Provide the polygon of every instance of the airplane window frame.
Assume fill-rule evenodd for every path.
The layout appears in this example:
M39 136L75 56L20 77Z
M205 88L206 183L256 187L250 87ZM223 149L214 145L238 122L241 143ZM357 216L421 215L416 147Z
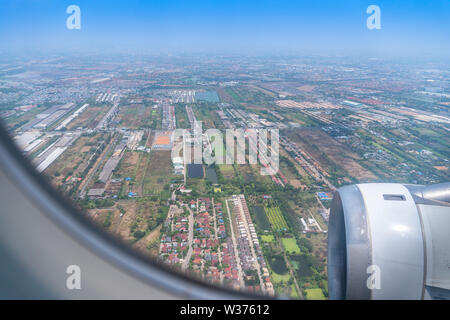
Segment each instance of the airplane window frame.
M111 263L135 278L142 280L149 285L153 285L167 292L177 295L184 295L191 299L216 299L221 300L232 299L236 300L247 299L275 299L271 297L248 293L208 283L169 268L156 260L145 257L135 250L131 250L127 245L92 223L74 206L69 198L51 186L49 182L45 179L45 175L39 174L21 152L11 137L2 119L0 119L0 160L7 175L31 200L39 208L66 233L86 248L108 262ZM189 287L189 294L185 291Z

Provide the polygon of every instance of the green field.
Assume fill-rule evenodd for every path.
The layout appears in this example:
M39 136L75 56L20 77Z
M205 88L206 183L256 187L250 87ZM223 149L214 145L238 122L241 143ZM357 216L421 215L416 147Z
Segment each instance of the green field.
M280 210L277 206L273 207L266 207L265 210L269 220L274 230L277 231L287 230L288 227L286 222Z
M274 241L274 236L272 235L262 235L261 238L263 242L267 242L269 243Z
M196 92L195 97L196 100L200 100L204 101L211 102L215 103L220 101L220 100L216 92L214 91L208 91L204 92Z
M311 289L306 289L306 299L309 300L326 300L326 298L323 293L321 288L313 288Z
M283 275L278 274L274 272L272 272L270 276L273 282L273 283L288 282L291 277L292 276L288 273L287 273Z
M255 215L255 219L257 226L263 230L270 230L270 223L264 210L263 207L259 206L255 206L254 209Z
M301 253L300 249L297 244L295 238L282 238L282 243L284 248L288 253L299 254Z
M300 298L299 297L297 290L294 283L292 283L291 286L291 298L296 299Z
M158 150L151 153L150 157L150 161L147 167L143 181L143 195L155 195L163 197L169 197L168 187L170 184L171 179L173 179L171 164L171 155L170 151L162 151Z

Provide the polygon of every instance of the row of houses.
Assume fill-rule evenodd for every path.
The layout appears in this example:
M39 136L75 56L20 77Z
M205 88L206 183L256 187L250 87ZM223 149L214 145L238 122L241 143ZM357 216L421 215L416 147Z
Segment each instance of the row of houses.
M175 206L170 208L170 212L164 224L164 226L167 232L161 236L160 247L160 258L166 263L170 265L178 265L183 262L189 248L189 239L188 235L189 229L189 221L183 210Z
M257 293L265 292L270 295L274 295L273 285L270 279L270 276L258 238L244 195L240 195L238 196L233 196L236 221L236 225L238 232L237 242L238 242L239 257L241 262L242 269L246 274L250 270L256 270L261 281L264 285L263 289L260 285L253 285L247 286L247 290Z

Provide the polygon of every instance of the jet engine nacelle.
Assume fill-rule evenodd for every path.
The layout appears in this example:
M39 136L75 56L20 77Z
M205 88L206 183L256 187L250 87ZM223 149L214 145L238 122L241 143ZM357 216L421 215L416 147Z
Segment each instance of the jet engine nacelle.
M450 299L450 183L427 186L408 185L385 183L347 185L337 190L334 196L330 212L328 236L328 276L329 294L331 299Z

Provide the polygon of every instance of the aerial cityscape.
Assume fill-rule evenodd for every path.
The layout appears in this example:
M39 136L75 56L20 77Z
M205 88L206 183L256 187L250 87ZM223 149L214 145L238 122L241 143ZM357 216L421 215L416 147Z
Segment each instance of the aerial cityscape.
M437 60L401 60L365 57L209 55L116 55L105 56L60 56L3 58L0 62L0 117L24 154L54 187L69 197L86 217L150 259L157 259L167 267L214 284L255 294L303 299L326 299L328 295L326 262L327 256L327 226L331 199L336 188L353 183L390 182L426 185L450 181L450 69L448 63ZM244 130L246 152L256 144L250 130L278 129L279 135L279 169L271 175L261 175L260 168L264 162L206 164L188 162L183 154L173 158L172 150L177 141L173 133L177 128L193 134L201 120L202 129ZM211 138L202 131L199 139L190 138L189 143L210 146Z

